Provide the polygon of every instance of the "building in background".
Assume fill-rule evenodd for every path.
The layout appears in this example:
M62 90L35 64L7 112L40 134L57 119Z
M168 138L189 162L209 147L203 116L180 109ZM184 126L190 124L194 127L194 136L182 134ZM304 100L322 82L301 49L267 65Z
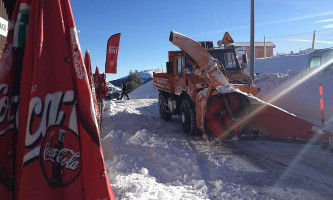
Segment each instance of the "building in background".
M264 42L255 42L255 58L263 58L264 56ZM250 42L236 42L231 44L232 46L233 44L236 49L241 49L246 51L249 57L250 47ZM273 50L276 46L271 42L266 42L266 57L272 57L273 55Z
M261 58L265 57L264 52L264 47L265 43L266 43L266 57L270 57L274 56L273 51L273 50L276 46L272 42L268 41L269 42L257 42L253 43L255 44L255 58ZM229 44L232 45L235 47L238 58L241 54L247 54L247 56L249 56L250 50L250 42L236 42ZM219 48L223 45L222 41L220 39L217 43Z
M16 3L16 0L1 0L0 3L0 55L2 55L2 50L4 47L6 40L9 27L9 23Z

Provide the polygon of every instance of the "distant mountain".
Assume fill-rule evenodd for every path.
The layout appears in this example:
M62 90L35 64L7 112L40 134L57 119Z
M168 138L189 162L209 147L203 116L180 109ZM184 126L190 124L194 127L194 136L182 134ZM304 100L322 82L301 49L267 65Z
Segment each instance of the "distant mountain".
M140 70L139 75L142 79L142 84L144 84L148 82L153 79L153 72L156 70L143 70L145 71L141 71ZM110 81L108 81L112 84L116 86L121 87L121 85L122 81L126 81L126 80L128 76L126 76L124 77Z

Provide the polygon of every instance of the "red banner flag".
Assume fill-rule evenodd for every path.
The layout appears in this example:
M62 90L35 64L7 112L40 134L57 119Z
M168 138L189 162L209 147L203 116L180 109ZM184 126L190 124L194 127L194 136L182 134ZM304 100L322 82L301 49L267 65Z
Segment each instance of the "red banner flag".
M112 35L109 39L107 43L107 50L105 68L105 73L117 73L117 65L118 53L119 49L120 37L121 33L117 33L117 34Z
M56 200L61 199L114 199L114 195L106 172L92 96L88 78L79 44L78 37L69 0L33 0L29 6L30 10L29 25L25 47L20 90L19 121L17 145L16 164L17 175L16 182L16 199L23 199L27 200L40 199Z

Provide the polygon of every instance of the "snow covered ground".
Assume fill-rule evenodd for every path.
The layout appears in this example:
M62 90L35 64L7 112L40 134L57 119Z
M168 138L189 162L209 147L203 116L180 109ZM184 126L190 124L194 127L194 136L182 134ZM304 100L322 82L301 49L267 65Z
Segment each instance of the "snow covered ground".
M179 116L173 116L172 121L166 122L160 119L158 111L157 98L158 94L152 83L148 83L129 94L131 100L108 101L103 114L102 129L101 137L106 164L110 180L117 199L242 199L333 199L333 165L332 152L322 148L318 145L285 143L266 141L219 141L209 144L200 137L185 135L182 130ZM319 94L318 87L321 83L324 88L325 118L328 130L333 130L329 124L333 119L333 71L316 74L292 90L291 86L296 84L306 76L311 71L295 73L299 71L291 66L289 74L276 73L262 75L256 79L256 83L261 89L260 98L268 101L282 92L283 95L272 103L314 123L320 124ZM275 62L275 66L279 68L279 62ZM290 92L283 93L288 88Z

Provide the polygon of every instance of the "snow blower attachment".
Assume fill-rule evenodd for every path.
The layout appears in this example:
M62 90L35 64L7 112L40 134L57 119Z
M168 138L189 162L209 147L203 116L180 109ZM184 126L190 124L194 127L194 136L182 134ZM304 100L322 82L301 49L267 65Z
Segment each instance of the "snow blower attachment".
M179 114L184 132L188 134L203 134L203 136L208 138L215 137L226 140L236 135L239 139L244 136L249 135L254 135L282 139L294 139L304 141L316 141L328 143L328 133L324 133L321 129L277 107L263 101L255 97L259 93L260 89L255 86L250 76L244 72L244 68L241 68L233 46L229 46L222 49L212 48L205 49L201 44L177 32L171 31L169 40L175 45L179 47L181 51L168 51L167 73L154 73L154 87L159 89L159 99L158 104L161 118L167 121L172 119L172 115ZM242 56L242 66L247 64L246 56Z

